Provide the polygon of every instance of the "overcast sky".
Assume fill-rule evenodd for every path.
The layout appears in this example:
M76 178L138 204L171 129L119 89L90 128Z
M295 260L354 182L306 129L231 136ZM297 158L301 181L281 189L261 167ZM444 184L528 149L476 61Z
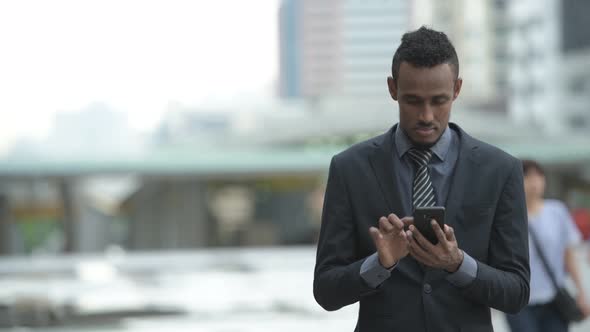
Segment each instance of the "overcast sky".
M277 20L278 0L245 1L241 0L162 0L158 1L114 0L37 0L2 0L0 4L0 111L2 115L0 123L0 150L4 149L20 136L41 137L46 134L55 111L74 111L94 102L101 101L128 113L133 127L147 129L155 124L170 101L194 105L205 100L218 99L270 90L277 74Z

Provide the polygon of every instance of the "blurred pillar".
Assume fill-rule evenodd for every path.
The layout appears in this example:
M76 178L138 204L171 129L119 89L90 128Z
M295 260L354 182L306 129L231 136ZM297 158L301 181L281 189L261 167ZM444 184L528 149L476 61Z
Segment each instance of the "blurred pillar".
M64 234L64 252L75 252L78 248L77 230L78 224L77 225L78 215L75 206L75 199L73 191L74 191L73 186L75 182L71 179L65 178L60 179L58 184L63 208L62 223L62 227Z
M12 242L10 238L11 230L11 222L10 209L8 201L6 195L0 194L0 255L10 254L11 252L10 244Z
M204 247L216 244L213 230L214 226L208 213L207 204L207 187L204 181L193 179L145 179L143 185L126 203L126 213L129 220L128 247L135 250L174 249Z

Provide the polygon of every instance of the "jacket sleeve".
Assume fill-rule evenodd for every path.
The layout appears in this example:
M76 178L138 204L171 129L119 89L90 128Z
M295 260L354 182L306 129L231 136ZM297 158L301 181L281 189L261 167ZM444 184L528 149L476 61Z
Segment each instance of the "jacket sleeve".
M508 313L517 313L528 304L530 289L530 278L527 211L524 193L522 167L519 160L515 160L510 173L505 183L499 200L497 204L490 239L487 264L478 261L477 276L473 282L462 290L464 295L474 301Z
M325 309L331 311L359 301L360 297L378 291L369 287L361 276L360 271L364 258L358 256L357 232L359 231L355 225L349 193L337 166L337 155L331 161L324 200L320 233L317 251L313 288L314 296L317 302Z

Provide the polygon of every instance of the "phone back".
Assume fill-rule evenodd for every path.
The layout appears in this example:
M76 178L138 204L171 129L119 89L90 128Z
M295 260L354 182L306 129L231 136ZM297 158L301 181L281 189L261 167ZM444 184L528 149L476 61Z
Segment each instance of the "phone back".
M417 207L414 211L413 218L414 216L414 223L415 227L419 230L422 235L428 239L431 243L436 244L438 243L438 239L432 228L431 221L432 219L436 220L440 227L444 230L445 208L441 206L435 206L431 207Z

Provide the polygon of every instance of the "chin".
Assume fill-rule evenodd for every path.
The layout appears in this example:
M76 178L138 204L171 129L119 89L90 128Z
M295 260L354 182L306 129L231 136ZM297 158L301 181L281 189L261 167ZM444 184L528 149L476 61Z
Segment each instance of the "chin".
M427 139L429 140L423 139L417 140L414 138L413 140L412 138L412 143L415 147L422 148L430 148L436 144L437 140L438 139Z

